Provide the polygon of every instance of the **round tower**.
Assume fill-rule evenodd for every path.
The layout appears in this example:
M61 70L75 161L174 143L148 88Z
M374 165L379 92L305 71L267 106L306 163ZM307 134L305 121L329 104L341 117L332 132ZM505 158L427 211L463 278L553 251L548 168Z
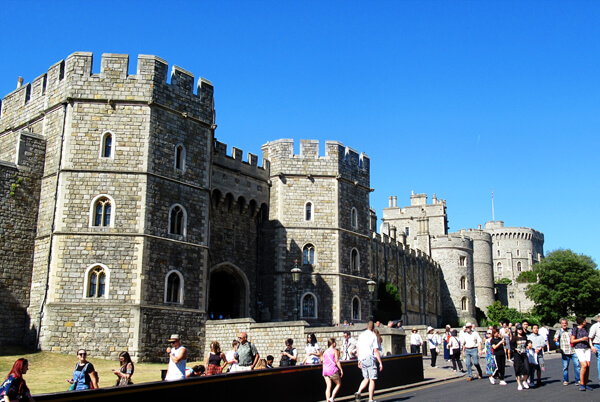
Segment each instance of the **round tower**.
M475 303L478 308L487 314L487 307L493 304L495 300L493 263L492 256L492 239L490 234L480 230L469 230L466 235L473 239L473 263L475 290Z

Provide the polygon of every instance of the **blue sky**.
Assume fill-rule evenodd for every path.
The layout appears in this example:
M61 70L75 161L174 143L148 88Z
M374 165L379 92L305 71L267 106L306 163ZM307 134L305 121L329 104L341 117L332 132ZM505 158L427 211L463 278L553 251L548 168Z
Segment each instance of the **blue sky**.
M451 231L475 227L492 219L491 193L494 189L495 218L510 226L532 227L545 233L545 252L564 247L597 258L599 254L595 230L600 222L600 199L598 162L600 115L600 2L582 1L226 1L186 1L111 1L4 1L0 18L3 34L0 69L0 98L15 89L18 75L30 82L73 51L94 51L94 72L98 72L101 53L129 53L131 74L135 74L137 54L154 54L214 83L219 141L261 156L261 144L281 138L314 139L339 141L371 157L371 204L380 218L390 195L397 195L399 205L409 205L411 191L446 198Z

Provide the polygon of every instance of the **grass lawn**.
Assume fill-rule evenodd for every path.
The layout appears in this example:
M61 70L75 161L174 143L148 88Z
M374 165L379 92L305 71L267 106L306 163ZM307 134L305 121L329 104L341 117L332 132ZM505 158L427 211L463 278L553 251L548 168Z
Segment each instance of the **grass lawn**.
M6 378L16 360L23 357L29 360L29 371L24 377L32 394L39 394L64 391L71 385L66 382L66 378L72 378L73 370L78 358L74 355L66 355L49 352L33 352L17 347L2 347L0 354L0 376L2 381ZM106 360L88 355L88 359L94 366L99 375L100 380L99 384L101 388L114 386L117 378L111 370L119 368L119 361ZM146 382L161 381L161 370L167 368L167 364L141 363L135 365L135 369L132 381L137 384ZM191 367L197 364L203 364L203 362L188 362L186 366Z

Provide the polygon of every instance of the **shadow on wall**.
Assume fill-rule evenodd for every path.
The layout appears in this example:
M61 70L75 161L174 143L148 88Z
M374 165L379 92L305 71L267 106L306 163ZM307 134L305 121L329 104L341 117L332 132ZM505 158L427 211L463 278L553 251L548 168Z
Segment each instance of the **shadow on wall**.
M36 341L37 337L36 325L31 327L31 319L26 310L6 286L0 284L0 295L2 295L0 302L0 315L2 318L2 329L0 332L0 347L11 345L17 345L25 347L29 349L37 349ZM4 351L0 349L0 355Z
M450 295L450 291L447 284L447 281L445 280L443 271L440 272L441 277L440 284L440 295L442 307L442 322L444 326L449 324L453 327L457 327L459 324L459 318L457 314L457 308L455 304Z

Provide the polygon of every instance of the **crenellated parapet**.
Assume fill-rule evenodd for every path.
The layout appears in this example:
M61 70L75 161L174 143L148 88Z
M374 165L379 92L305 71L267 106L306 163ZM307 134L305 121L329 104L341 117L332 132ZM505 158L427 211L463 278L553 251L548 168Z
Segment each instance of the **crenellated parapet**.
M287 175L312 177L325 176L332 176L369 189L370 183L370 159L365 153L361 153L336 141L325 141L325 155L321 156L319 152L319 140L300 140L300 154L294 154L294 141L290 139L281 139L276 141L268 142L262 146L263 160L271 162L271 175Z
M93 54L88 52L76 52L51 66L46 73L23 85L19 83L19 88L3 97L0 106L0 133L15 128L32 121L64 103L70 103L79 101L105 103L112 105L116 103L144 103L163 107L187 118L195 119L207 125L214 125L214 103L212 82L200 77L194 92L194 78L193 74L177 66L172 67L168 84L168 63L155 55L138 55L137 74L129 74L129 55L107 53L102 55L100 73L92 73Z
M452 233L447 235L431 236L431 249L457 249L468 250L473 251L473 239L467 236L463 233Z
M258 156L249 152L247 154L247 159L243 160L243 150L235 147L232 147L230 156L227 153L227 144L215 140L213 151L213 164L214 164L238 173L266 181L269 181L269 176L270 164L268 160L263 160L263 166L258 166Z

